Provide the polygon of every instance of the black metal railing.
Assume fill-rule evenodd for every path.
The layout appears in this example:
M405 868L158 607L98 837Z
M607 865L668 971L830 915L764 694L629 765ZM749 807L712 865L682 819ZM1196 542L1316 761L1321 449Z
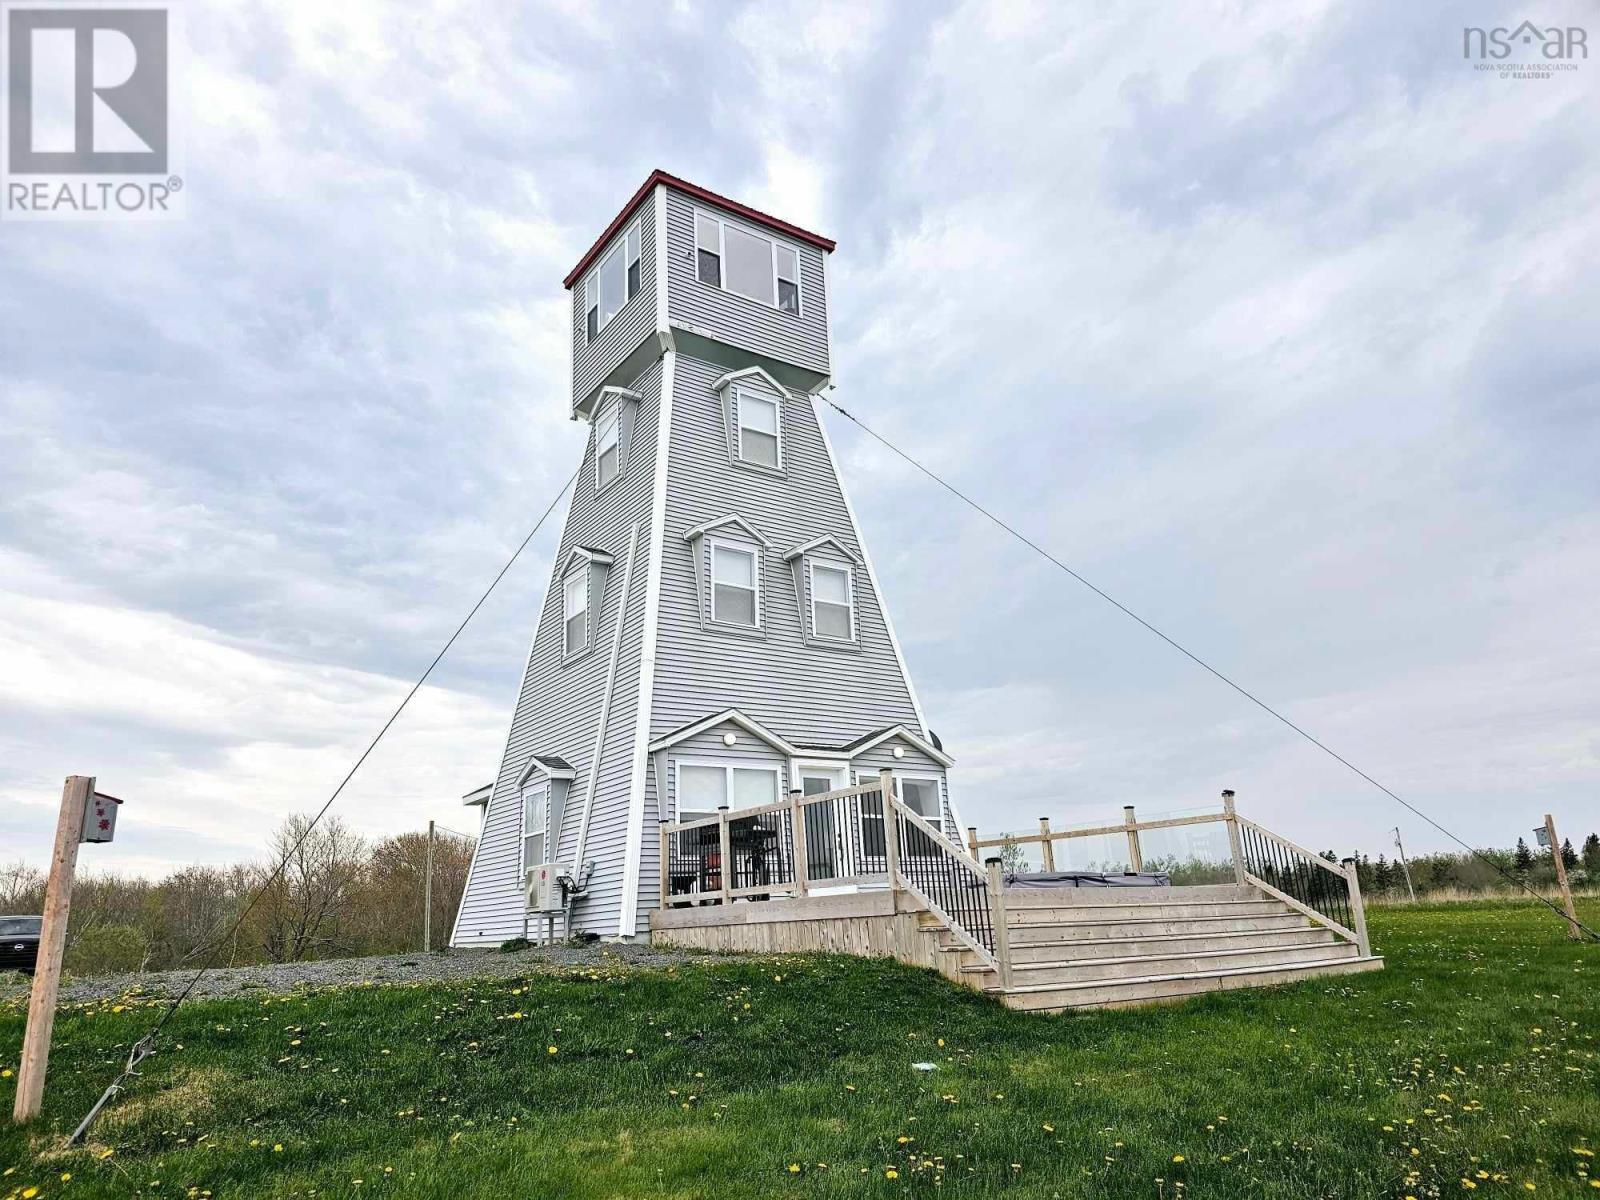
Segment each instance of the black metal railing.
M904 882L926 902L936 907L944 917L993 958L996 946L992 903L985 872L939 833L917 819L900 805L895 805L899 867Z
M1348 878L1339 866L1290 845L1249 822L1241 820L1239 824L1242 861L1246 872L1319 914L1354 937L1356 925Z
M882 875L888 870L881 789L841 796L825 796L819 799L806 798L803 803L808 881L828 883Z

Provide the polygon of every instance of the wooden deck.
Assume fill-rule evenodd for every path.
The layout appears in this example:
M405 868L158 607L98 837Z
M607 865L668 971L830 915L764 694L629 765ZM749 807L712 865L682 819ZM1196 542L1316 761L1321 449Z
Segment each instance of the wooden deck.
M981 840L970 830L971 854L899 802L887 771L878 783L661 828L663 906L651 914L651 942L676 947L765 953L824 951L888 958L931 969L1018 1009L1041 1012L1165 1002L1201 993L1381 969L1384 961L1371 953L1354 865L1332 863L1236 814L1228 792L1218 813L1139 823L1128 808L1122 825L1054 831L1042 820L1038 836ZM1049 868L1055 841L1116 831L1127 833L1130 861L1139 869L1142 831L1218 821L1227 826L1234 882L1183 887L1019 887L1006 885L996 857L979 866L974 854L982 847L1038 840ZM807 845L808 827L823 828L823 818L846 833L831 840L849 853L821 858ZM855 890L812 895L813 887L836 887L847 878ZM813 879L812 864L822 862L832 874Z
M1138 889L1005 890L1010 961L1010 985L909 892L890 890L661 910L651 915L652 943L677 947L767 953L820 951L886 958L931 969L1020 1010L1043 1012L1175 1001L1204 992L1287 983L1313 977L1381 969L1382 958L1361 955L1358 946L1249 884Z

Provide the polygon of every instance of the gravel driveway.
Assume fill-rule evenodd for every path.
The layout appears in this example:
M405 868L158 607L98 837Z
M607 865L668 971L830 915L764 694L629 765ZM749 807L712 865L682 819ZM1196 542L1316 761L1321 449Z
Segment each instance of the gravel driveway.
M585 946L553 946L506 953L495 950L454 950L289 964L223 968L209 971L192 993L193 997L233 997L266 993L287 993L298 988L374 982L442 981L477 977L510 977L548 969L591 966L657 967L717 957L693 952L659 949L643 944L594 944ZM61 989L61 1001L76 1002L121 996L136 988L146 997L174 996L190 982L193 970L71 978ZM0 1000L19 999L27 994L27 978L13 974L0 977Z

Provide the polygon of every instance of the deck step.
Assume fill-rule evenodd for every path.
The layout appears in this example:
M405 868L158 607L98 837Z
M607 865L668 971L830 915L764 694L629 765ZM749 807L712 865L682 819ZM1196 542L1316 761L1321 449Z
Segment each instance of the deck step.
M1202 974L1215 969L1295 965L1299 963L1357 957L1357 948L1349 942L1334 946L1321 941L1268 948L1246 948L1184 954L1142 954L1111 958L1012 964L1012 983L1014 988L1048 984L1083 984L1160 976ZM984 968L964 967L975 972Z
M995 986L985 989L1000 996L1010 1008L1051 1013L1081 1007L1126 1006L1164 1002L1205 992L1290 983L1321 976L1348 974L1383 969L1383 958L1374 956L1312 959L1291 964L1212 969L1205 971L1158 974L1126 979L1059 984L1014 985L1003 991Z
M1282 945L1316 943L1332 946L1337 940L1333 932L1316 925L1306 924L1278 929L1218 932L1203 934L1152 935L1140 937L1116 937L1105 939L1038 940L1014 934L1010 942L1013 963L1054 962L1075 962L1085 959L1114 958L1144 954L1186 954L1235 949L1268 949Z
M1228 884L1184 887L1030 888L1006 887L1004 897L1008 909L1061 905L1072 906L1092 906L1137 903L1195 903L1261 900L1262 894L1252 887Z
M1228 933L1266 932L1310 928L1313 922L1297 913L1283 910L1278 913L1250 917L1142 918L1106 921L1062 921L1034 923L1024 927L1007 924L1011 940L1028 943L1129 940L1153 936L1180 936L1197 937Z
M1167 919L1186 919L1212 917L1245 917L1271 915L1285 911L1283 905L1274 899L1251 900L1142 901L1085 905L1058 904L1007 909L1008 926L1023 927L1035 924L1068 921L1105 921L1162 918Z

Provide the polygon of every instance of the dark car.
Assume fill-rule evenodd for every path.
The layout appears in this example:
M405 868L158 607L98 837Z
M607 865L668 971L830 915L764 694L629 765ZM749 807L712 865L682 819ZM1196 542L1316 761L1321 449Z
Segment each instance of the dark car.
M36 964L42 925L42 916L0 916L0 971L20 971L32 975Z

